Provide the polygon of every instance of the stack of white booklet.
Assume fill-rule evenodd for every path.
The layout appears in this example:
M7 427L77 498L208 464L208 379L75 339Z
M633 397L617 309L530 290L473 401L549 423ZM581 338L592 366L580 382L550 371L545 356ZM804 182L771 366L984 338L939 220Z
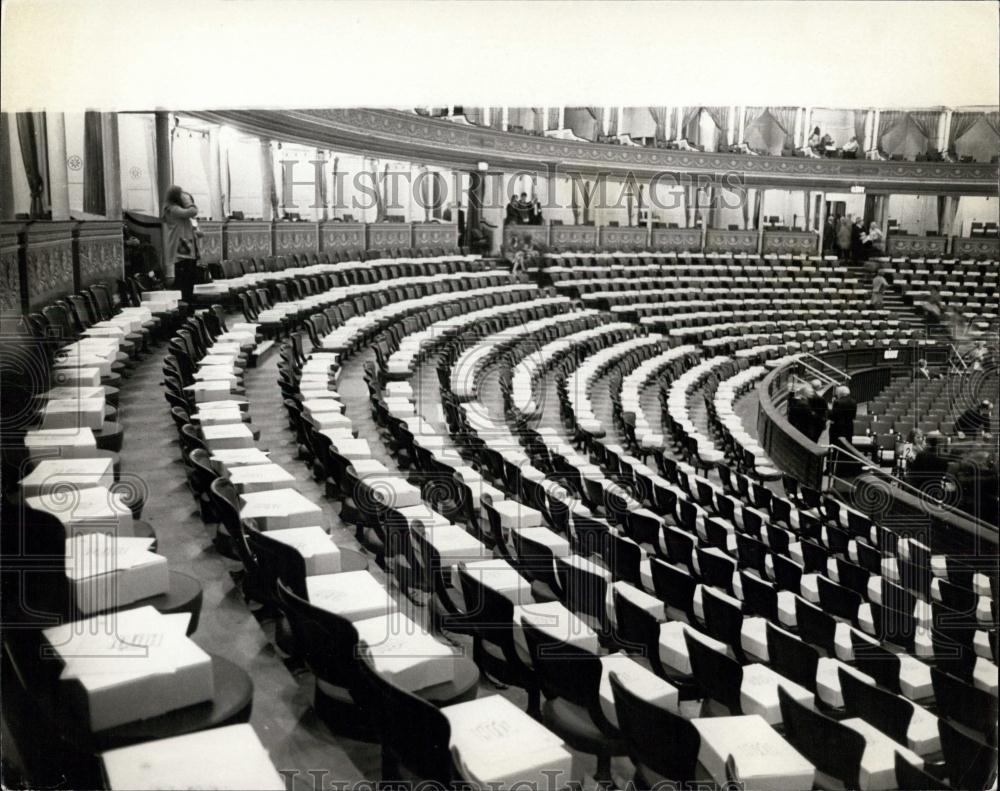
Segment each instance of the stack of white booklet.
M211 699L215 693L211 657L187 636L190 613L165 614L147 606L97 615L44 630L43 634L53 655L63 662L60 679L79 686L82 700L81 721L93 732L152 717Z
M45 459L39 462L31 472L20 481L22 495L32 497L62 491L68 488L79 489L98 486L108 488L114 483L113 468L113 460L109 457L96 457L92 458L63 458Z
M149 550L154 540L150 538L118 537L101 533L85 533L66 539L65 571L76 608L85 615L126 606L135 602L168 592L170 584L167 558Z
M515 705L498 694L442 708L451 726L451 745L461 776L483 788L509 788L522 785L526 788L565 788L573 779L573 757L560 738Z
M396 602L378 580L369 571L351 571L310 577L307 578L307 591L309 600L314 606L334 613L353 622L390 614L397 610Z
M64 526L68 534L83 532L113 532L119 536L133 536L133 520L131 510L125 503L122 493L100 486L81 488L53 489L37 496L26 498L26 502L31 508L54 515Z
M101 757L109 788L118 791L152 791L162 789L202 789L260 791L286 791L285 783L250 724L242 723L143 743L105 752Z
M385 615L353 622L359 638L366 646L376 672L397 686L412 692L449 681L456 676L456 657L451 647L436 639L421 626L398 611Z

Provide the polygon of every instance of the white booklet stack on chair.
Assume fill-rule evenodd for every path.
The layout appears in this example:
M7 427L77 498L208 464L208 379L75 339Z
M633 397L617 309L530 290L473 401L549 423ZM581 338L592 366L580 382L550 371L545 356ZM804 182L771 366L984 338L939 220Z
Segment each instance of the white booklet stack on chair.
M54 657L63 663L59 680L77 685L81 694L69 697L80 701L80 720L94 732L162 714L212 699L214 692L212 658L186 635L190 613L164 614L148 606L99 615L44 630L43 634Z
M285 791L286 785L251 726L243 723L143 743L102 753L101 758L108 789L136 791L201 788L205 789L259 791Z
M153 543L152 538L117 537L102 533L86 533L66 539L66 574L75 606L82 613L86 615L126 606L135 602L168 592L170 587L167 558L149 550Z

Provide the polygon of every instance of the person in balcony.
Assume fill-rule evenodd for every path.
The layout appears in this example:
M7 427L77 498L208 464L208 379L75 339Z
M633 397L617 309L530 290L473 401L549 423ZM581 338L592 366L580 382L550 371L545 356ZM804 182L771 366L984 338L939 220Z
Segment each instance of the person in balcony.
M843 157L849 159L855 159L860 148L860 146L856 136L852 136L849 142L843 146L842 151Z
M794 429L806 435L808 431L809 410L807 403L809 392L809 384L798 382L793 379L788 382L787 417L789 423Z
M808 139L804 152L807 156L814 157L822 157L822 138L820 133L820 129L817 125L814 129Z
M810 382L806 403L808 414L805 434L814 442L818 442L827 426L829 406L822 393L822 383L819 379L815 379Z
M853 434L853 426L857 413L858 404L851 396L850 388L841 384L835 391L835 398L830 408L829 415L829 445L840 447L840 438L846 438L849 444Z

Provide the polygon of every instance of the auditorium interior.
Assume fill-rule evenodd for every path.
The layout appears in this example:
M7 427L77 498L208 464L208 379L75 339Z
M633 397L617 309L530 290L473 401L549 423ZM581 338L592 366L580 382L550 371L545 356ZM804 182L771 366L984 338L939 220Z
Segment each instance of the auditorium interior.
M660 788L692 783L751 789L996 789L998 692L998 426L1000 297L1000 106L801 105L363 106L95 110L18 109L0 114L0 375L2 383L2 771L5 788L327 789L421 782L428 788Z

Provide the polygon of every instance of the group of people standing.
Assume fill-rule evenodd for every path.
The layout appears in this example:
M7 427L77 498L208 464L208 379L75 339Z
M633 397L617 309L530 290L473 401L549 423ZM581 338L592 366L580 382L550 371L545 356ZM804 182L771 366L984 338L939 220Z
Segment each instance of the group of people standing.
M848 214L836 217L827 217L824 235L824 247L828 250L834 250L842 261L861 261L882 254L884 250L884 235L877 222L872 221L866 231L863 218L859 216L853 219Z
M841 385L835 388L833 402L828 402L822 392L823 388L821 380L816 379L806 382L793 379L789 381L789 390L787 404L787 418L791 425L814 442L818 442L829 423L829 444L838 445L841 437L850 440L853 435L853 426L857 413L857 402L853 399L849 387Z
M541 225L543 220L540 202L535 198L529 201L527 193L523 192L519 195L511 195L505 213L504 224L518 224Z

